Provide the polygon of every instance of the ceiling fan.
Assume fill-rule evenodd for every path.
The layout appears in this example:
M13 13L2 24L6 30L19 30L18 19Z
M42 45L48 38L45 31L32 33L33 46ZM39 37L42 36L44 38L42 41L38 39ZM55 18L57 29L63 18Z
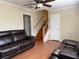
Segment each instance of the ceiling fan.
M35 3L30 4L26 4L23 6L30 6L35 5L36 6L35 9L41 8L43 6L47 7L51 7L53 5L49 5L45 3L51 2L56 0L34 0Z

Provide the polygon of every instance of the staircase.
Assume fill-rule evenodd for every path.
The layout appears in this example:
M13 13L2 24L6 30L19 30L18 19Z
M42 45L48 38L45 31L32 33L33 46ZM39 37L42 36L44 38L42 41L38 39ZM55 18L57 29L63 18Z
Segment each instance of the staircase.
M37 23L34 28L35 28L36 31L37 29L36 37L36 41L41 42L43 43L44 41L44 39L47 33L48 29L48 19L47 21L48 17L47 13L48 15L47 11L44 10L43 15ZM45 12L46 12L46 13L45 14ZM38 29L38 27L39 27L39 28Z

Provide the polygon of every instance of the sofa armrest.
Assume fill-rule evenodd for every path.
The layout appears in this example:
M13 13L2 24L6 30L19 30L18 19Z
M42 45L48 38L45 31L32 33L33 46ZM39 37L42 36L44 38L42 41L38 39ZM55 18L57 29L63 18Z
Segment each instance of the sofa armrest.
M33 36L26 36L26 39L35 39L35 37Z
M63 42L64 45L65 43L65 47L67 45L75 47L77 46L77 41L66 39L64 39Z

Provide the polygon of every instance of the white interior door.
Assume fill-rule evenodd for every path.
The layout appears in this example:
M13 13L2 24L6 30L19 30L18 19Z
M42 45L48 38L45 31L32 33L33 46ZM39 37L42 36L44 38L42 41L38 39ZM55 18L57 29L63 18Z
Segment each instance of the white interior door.
M54 40L60 40L60 14L58 13L54 14L52 14L51 17L51 39Z

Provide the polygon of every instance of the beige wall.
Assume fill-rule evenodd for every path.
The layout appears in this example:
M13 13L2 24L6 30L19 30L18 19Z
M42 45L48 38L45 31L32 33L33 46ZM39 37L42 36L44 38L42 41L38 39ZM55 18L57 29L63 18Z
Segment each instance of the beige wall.
M0 3L0 31L14 29L23 29L23 25L22 16L20 12L19 13L18 9L7 5L3 4Z
M61 24L60 29L61 27L61 39L68 39L79 40L79 7L75 7L77 8L72 8L64 9L56 11L54 9L54 12L50 12L51 14L56 13L60 13L61 17L60 24Z
M13 5L5 2L0 1L0 31L10 30L23 29L24 29L23 20L23 14L30 15L31 17L31 25L32 29L31 27L32 33L32 35L35 35L37 31L36 32L34 31L35 27L34 29L35 24L39 21L40 17L39 17L41 13L38 13L41 11L35 11L27 9L24 9Z

